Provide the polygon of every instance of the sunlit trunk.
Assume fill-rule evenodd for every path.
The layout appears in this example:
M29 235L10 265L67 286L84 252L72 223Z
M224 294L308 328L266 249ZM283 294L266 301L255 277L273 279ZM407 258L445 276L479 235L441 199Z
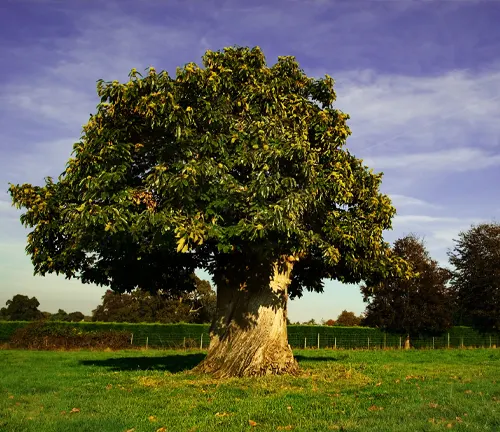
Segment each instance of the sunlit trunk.
M231 286L231 280L217 284L217 314L211 329L211 340L206 359L194 371L210 373L217 377L230 377L257 376L275 374L297 374L298 365L288 344L286 324L287 314L287 292L293 263L289 261L280 268L276 263L270 280L257 289L244 286Z

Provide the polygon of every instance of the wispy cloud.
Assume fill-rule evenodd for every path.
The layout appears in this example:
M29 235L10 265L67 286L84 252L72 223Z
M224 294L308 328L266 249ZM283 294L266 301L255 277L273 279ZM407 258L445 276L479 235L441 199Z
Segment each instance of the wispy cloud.
M415 208L413 207L422 208L429 208L436 209L440 208L440 206L424 200L409 196L397 194L389 194L390 197L393 204L398 210L402 208Z
M496 150L483 149L477 148L465 147L453 149L448 149L432 152L393 154L389 154L366 158L364 161L367 165L378 170L394 169L403 170L409 175L432 171L443 172L463 172L493 167L500 165L500 147Z
M389 152L398 156L404 153L435 150L440 151L479 145L484 148L500 148L500 124L497 120L500 116L500 63L479 72L455 71L430 77L391 75L383 75L370 71L356 71L344 73L337 77L339 98L338 106L352 115L351 126L354 133L351 141L355 148L365 156Z

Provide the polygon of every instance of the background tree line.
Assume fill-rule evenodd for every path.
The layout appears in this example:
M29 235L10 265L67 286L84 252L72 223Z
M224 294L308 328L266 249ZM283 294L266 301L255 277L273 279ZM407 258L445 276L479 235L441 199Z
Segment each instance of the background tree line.
M455 325L471 326L485 331L500 331L500 223L484 223L460 233L453 249L447 252L452 269L442 267L430 257L423 240L414 235L408 235L395 241L393 251L412 265L418 276L409 280L398 278L387 278L376 284L360 287L364 300L367 304L364 314L360 316L345 310L335 320L331 319L321 322L325 325L354 326L361 325L380 328L386 331L416 335L431 334L440 334ZM169 296L160 291L154 294L138 289L130 293L119 294L108 289L90 318L79 312L68 313L61 309L55 314L40 311L38 299L18 294L6 302L6 307L0 309L0 320L34 320L45 319L57 321L79 321L86 320L110 322L210 323L216 309L216 295L208 281L202 280L194 275L196 289L176 297ZM317 325L313 319L302 324Z
M216 306L216 294L208 281L199 279L196 275L192 275L195 281L195 290L176 297L170 296L160 291L154 294L138 289L131 292L122 294L107 290L102 298L102 303L93 310L91 316L85 316L80 312L74 312L68 313L60 308L57 313L42 312L38 309L40 304L36 298L18 294L6 302L6 307L0 309L0 320L19 321L32 321L44 319L54 321L67 321L74 322L81 321L118 322L129 322L133 323L146 322L173 323L177 322L194 323L210 323L214 314Z

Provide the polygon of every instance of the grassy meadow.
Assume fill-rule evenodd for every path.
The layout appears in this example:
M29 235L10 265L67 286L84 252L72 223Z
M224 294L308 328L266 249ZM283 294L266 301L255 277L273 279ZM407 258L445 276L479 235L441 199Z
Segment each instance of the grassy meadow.
M500 431L500 349L456 350L413 350L409 351L383 350L299 350L295 352L302 369L299 377L273 377L218 380L188 371L205 356L198 351L142 351L136 350L112 352L82 351L38 351L0 350L0 431L13 432L86 432L117 431L124 432L161 431L189 432L220 431L409 431Z

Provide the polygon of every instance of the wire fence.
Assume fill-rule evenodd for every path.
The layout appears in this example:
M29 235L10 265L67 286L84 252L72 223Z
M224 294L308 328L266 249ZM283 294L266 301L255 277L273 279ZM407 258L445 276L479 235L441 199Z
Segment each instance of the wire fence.
M295 349L405 349L405 337L384 333L380 335L365 337L358 337L323 335L319 333L313 338L301 337L290 335L288 339L289 345ZM495 348L500 347L500 335L459 336L448 333L440 336L414 338L410 338L410 347L416 349L445 349L468 348ZM171 335L167 338L158 333L131 335L130 342L133 347L161 349L198 349L203 350L208 348L210 341L210 335L205 333L197 335Z

